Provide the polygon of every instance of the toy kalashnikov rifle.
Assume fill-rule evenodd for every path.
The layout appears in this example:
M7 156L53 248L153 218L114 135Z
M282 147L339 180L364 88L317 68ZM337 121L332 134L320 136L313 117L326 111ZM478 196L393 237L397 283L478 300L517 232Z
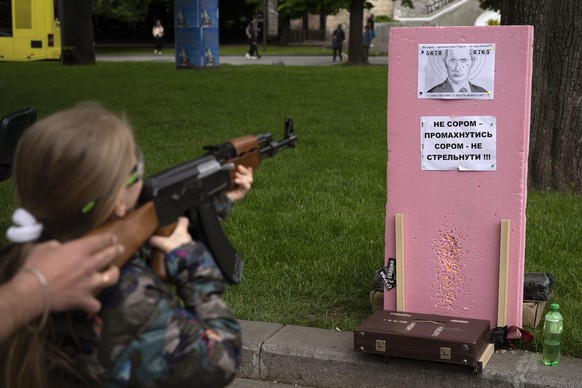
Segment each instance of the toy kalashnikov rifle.
M122 267L136 250L154 234L169 235L175 227L178 217L185 216L190 220L190 230L194 239L202 241L211 252L226 281L232 284L237 284L241 282L243 264L241 256L232 245L224 233L214 202L233 186L234 172L238 164L256 169L263 159L272 157L284 149L295 147L297 136L294 131L292 118L285 118L284 139L274 142L271 133L264 133L257 136L249 135L229 140L222 144L203 147L208 151L205 155L167 169L146 179L136 208L121 219L109 222L92 231L91 234L107 232L115 234L119 242L125 246L124 254L116 260L115 265ZM154 255L152 259L153 271L166 281L165 266L163 255Z

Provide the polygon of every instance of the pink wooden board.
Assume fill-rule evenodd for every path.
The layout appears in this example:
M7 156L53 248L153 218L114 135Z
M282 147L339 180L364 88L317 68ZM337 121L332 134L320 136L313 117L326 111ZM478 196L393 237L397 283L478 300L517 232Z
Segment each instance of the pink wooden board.
M395 256L395 214L404 214L405 311L491 320L492 327L496 327L499 281L499 256L501 221L508 218L511 222L509 278L507 316L509 325L521 326L522 314L525 241L525 211L526 205L533 38L533 26L489 26L485 27L438 27L394 28L390 29L388 92L388 145L386 235L385 260ZM419 44L495 44L495 93L493 100L445 100L417 98ZM420 118L428 116L492 116L496 118L496 169L492 171L421 171L420 154ZM385 291L384 309L396 310L396 290Z

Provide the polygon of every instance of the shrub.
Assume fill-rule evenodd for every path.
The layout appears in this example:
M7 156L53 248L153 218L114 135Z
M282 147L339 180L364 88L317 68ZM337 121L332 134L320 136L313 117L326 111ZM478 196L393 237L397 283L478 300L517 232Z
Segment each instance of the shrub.
M376 15L374 19L375 22L393 22L397 21L397 20L390 17L386 15Z

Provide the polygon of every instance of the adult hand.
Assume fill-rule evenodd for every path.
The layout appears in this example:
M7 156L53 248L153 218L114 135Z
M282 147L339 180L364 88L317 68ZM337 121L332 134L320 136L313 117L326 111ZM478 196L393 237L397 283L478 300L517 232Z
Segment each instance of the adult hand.
M151 246L160 250L167 254L180 246L193 241L191 236L188 231L189 220L185 217L179 217L178 222L174 230L171 235L167 237L153 235L155 236L150 237L149 242Z
M62 244L54 239L37 245L32 249L23 266L36 268L45 278L48 285L51 299L50 306L52 311L63 311L75 309L82 309L89 313L95 313L100 310L101 305L94 295L105 288L115 284L119 278L119 269L111 264L123 251L123 246L116 243L116 237L109 234L102 234L78 239Z
M238 165L237 171L235 173L235 177L234 181L236 185L234 189L226 193L227 197L233 202L238 201L245 197L252 185L253 181L253 172L252 168L248 168L242 165Z

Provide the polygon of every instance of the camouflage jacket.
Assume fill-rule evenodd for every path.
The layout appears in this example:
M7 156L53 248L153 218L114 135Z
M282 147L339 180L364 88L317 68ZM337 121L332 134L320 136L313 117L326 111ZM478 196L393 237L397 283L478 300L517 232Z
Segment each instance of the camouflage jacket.
M77 316L73 321L73 333L64 334L76 339L64 342L64 351L76 360L82 369L91 376L95 385L111 387L126 386L149 387L223 387L231 382L240 363L241 339L240 327L221 298L224 288L223 278L211 255L201 243L190 243L176 249L167 256L167 274L175 288L174 292L154 274L150 268L148 252L144 249L138 251L133 259L122 268L119 282L101 294L102 308L99 314L88 321ZM175 294L184 302L182 307L178 301Z
M54 349L45 360L48 383L50 387L220 387L225 386L231 382L240 363L241 341L241 328L221 298L224 288L223 277L212 256L201 243L189 243L167 254L166 268L172 287L164 283L150 270L149 255L145 248L137 252L129 263L122 268L119 282L101 293L102 310L92 318L82 311L52 314L45 349Z

